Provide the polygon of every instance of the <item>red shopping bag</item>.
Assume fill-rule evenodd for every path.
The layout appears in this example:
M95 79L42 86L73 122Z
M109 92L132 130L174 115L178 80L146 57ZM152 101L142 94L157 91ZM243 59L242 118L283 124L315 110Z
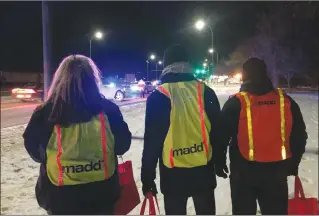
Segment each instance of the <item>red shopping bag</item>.
M149 215L156 215L155 205L154 200L155 198L156 206L157 204L158 214L160 214L160 213L157 197L155 196L150 192L145 196L143 203L142 202L142 206L140 211L140 215L144 215L146 206L146 202L149 201ZM154 199L152 198L154 197Z
M302 185L300 178L297 175L295 178L295 188L294 197L295 198L289 199L288 208L288 214L291 215L317 215L319 214L318 205L318 199L316 198L305 198L305 197Z
M120 197L115 206L114 213L116 215L126 215L132 211L140 202L140 199L136 184L134 180L133 172L132 163L131 161L127 161L123 163L118 165L119 178L120 186L121 190Z

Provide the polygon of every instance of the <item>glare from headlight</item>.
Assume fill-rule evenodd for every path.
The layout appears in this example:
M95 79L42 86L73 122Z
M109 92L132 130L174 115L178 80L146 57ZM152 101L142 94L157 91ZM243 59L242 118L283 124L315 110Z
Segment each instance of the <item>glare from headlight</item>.
M137 86L132 86L130 87L131 91L139 91L139 87Z
M115 86L115 84L114 83L110 83L108 86L112 88L116 87Z
M156 80L152 82L152 85L155 86L157 85L159 81L157 80Z

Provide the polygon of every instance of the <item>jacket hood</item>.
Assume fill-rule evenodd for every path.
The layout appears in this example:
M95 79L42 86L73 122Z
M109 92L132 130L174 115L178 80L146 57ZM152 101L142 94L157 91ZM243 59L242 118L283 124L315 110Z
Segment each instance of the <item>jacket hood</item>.
M161 80L160 78L162 84L167 83L184 82L196 80L196 79L193 74L189 73L168 73L163 76L162 75Z
M274 89L273 85L268 77L264 80L264 81L259 83L257 82L253 82L249 81L242 84L240 90L240 91L244 91L252 94L259 95L263 95L268 93L274 90Z
M169 73L190 73L191 75L193 68L192 70L192 66L189 63L185 62L178 62L171 64L164 68L162 73L160 77L160 78L165 75Z

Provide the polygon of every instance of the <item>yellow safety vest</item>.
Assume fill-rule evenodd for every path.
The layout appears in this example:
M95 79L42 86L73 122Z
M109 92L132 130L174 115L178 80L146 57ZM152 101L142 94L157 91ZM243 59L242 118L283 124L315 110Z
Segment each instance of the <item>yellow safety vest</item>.
M56 125L50 139L46 150L47 156L47 174L50 180L53 184L58 186L69 185L76 185L105 180L113 176L115 169L114 139L107 116L103 113L102 113L97 116L93 117L91 121L83 123L74 124L68 127L61 127L60 125Z
M189 82L166 83L158 87L157 90L167 96L171 102L170 125L164 144L163 151L163 162L166 167L171 168L177 167L190 168L206 165L212 159L212 150L209 137L209 133L211 129L211 125L205 111L203 99L204 95L204 89L205 85L197 81L187 81Z

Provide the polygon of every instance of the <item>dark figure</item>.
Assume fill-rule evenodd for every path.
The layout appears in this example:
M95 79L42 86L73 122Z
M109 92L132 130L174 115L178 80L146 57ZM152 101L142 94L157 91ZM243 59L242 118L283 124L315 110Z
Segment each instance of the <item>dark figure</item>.
M196 213L201 214L211 215L216 213L214 190L216 186L215 166L218 172L224 168L226 163L226 157L224 154L216 155L217 150L221 144L219 137L220 111L219 102L214 91L202 83L196 80L192 73L193 69L188 60L187 52L179 45L174 45L166 50L164 57L164 64L166 65L160 78L161 84L147 99L143 156L142 161L141 178L143 185L143 193L147 194L148 192L157 193L156 185L154 181L156 177L156 169L157 163L159 160L160 174L160 187L164 197L165 211L167 215L186 215L186 206L188 198L192 197L194 201ZM226 178L228 176L223 173L222 177Z
M287 215L288 203L288 195L287 176L292 175L297 175L298 171L298 167L305 149L307 137L306 129L304 121L298 105L295 101L282 90L274 88L267 74L267 69L264 61L256 58L252 58L243 64L243 83L241 87L240 92L231 97L225 104L222 110L222 126L225 143L229 144L230 166L230 176L231 194L233 214L246 215L255 215L257 210L257 200L262 214L270 215L274 214L279 215Z

